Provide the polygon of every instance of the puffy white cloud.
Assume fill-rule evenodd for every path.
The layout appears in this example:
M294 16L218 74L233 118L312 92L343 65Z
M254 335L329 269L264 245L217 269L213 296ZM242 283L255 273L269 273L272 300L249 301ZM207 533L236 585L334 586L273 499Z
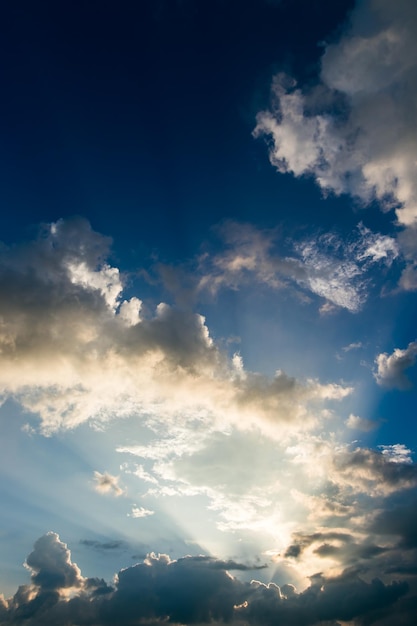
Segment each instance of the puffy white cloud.
M281 172L292 172L295 176L312 175L324 191L331 191L337 194L348 193L366 203L376 198L384 211L395 207L398 223L404 227L412 227L417 221L417 142L415 130L415 121L417 113L417 46L415 36L417 25L417 14L414 0L400 0L394 3L383 0L366 0L357 3L352 13L350 24L336 42L326 46L322 61L320 82L313 87L297 88L295 81L282 74L273 79L271 108L258 114L254 136L266 136L269 142L271 163ZM373 254L384 253L382 248L373 246Z
M411 342L406 349L402 349L396 348L392 354L382 353L376 357L375 362L377 366L377 370L374 374L376 380L379 385L387 387L395 387L401 389L407 389L411 384L404 371L415 365L417 354L417 342Z

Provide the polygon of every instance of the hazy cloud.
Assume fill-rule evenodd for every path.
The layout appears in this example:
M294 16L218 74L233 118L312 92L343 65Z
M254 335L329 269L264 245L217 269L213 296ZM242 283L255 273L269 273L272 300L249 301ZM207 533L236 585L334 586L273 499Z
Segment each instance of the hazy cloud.
M142 518L150 516L154 514L154 511L150 510L147 509L143 507L139 507L135 505L135 506L132 507L131 513L127 515L133 518Z
M115 496L119 496L123 494L123 489L118 485L119 480L119 476L114 476L106 472L102 474L96 470L94 473L95 489L98 493L111 494Z
M372 420L365 418L352 414L351 413L345 423L349 429L358 430L365 432L369 432L376 429L380 425L376 420Z
M354 342L352 343L347 345L342 348L342 349L344 352L348 352L362 348L363 346L362 342Z

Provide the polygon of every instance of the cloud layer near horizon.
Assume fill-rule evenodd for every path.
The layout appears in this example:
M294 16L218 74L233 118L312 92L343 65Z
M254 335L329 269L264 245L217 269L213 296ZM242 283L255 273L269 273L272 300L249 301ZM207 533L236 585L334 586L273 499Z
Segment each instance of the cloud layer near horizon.
M84 578L76 564L72 562L70 551L56 533L50 532L36 541L33 552L27 557L26 566L31 571L31 583L20 587L10 600L0 599L0 620L4 626L24 624L28 626L40 625L69 626L79 625L102 626L109 624L130 625L136 623L157 624L161 623L190 624L221 623L267 625L283 621L287 624L307 626L319 623L336 624L336 620L351 621L359 624L384 623L395 615L404 618L400 623L410 624L411 608L415 598L407 598L409 587L406 582L395 581L386 583L377 578L367 582L353 570L331 578L318 574L312 578L310 586L300 594L293 585L264 584L256 581L244 583L231 575L228 570L247 568L237 563L223 561L207 556L186 557L173 561L166 555L149 554L143 562L120 571L111 585L99 578Z

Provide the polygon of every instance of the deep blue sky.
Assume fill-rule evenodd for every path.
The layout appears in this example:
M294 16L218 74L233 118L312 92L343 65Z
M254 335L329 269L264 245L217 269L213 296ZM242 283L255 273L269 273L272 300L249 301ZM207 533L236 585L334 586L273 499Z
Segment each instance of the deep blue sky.
M113 235L118 246L133 250L160 248L172 258L183 257L186 251L193 252L211 226L226 216L250 221L254 217L270 227L289 205L301 221L320 211L320 221L329 211L319 203L320 193L311 182L295 182L291 177L282 177L278 191L276 177L268 162L263 145L251 138L256 113L268 105L270 80L277 67L308 81L316 70L323 49L320 45L343 20L352 2L196 2L166 2L10 3L2 9L1 56L8 61L1 65L2 98L0 105L2 140L1 202L5 212L2 222L3 239L9 242L22 235L21 226L76 214L86 216L99 231ZM350 217L350 211L337 210L338 215L328 214L329 224L339 222L342 213ZM120 218L115 225L113 218L114 210Z

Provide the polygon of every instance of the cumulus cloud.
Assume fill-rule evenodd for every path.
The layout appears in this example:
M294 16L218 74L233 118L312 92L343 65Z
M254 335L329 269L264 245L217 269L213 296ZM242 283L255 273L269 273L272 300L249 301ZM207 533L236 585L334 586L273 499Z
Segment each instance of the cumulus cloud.
M26 560L26 566L31 572L31 579L33 584L43 590L62 590L80 587L84 583L78 566L71 561L71 554L65 543L61 542L59 537L56 533L50 532L37 540L34 545L34 549L29 555Z
M351 413L345 423L349 429L358 430L365 432L369 432L376 429L379 425L376 420L372 420L365 418L352 414Z
M406 389L410 387L411 383L404 372L415 364L417 356L417 342L411 342L406 349L402 349L396 348L390 356L388 353L382 353L377 356L375 360L377 369L374 375L376 380L379 385L390 388Z
M399 226L414 228L417 220L417 141L415 131L417 80L417 46L415 36L417 25L417 13L414 0L402 0L392 3L382 0L365 0L357 3L352 12L350 22L338 40L326 46L322 60L320 80L313 86L297 87L296 81L283 74L275 76L272 86L272 103L270 109L258 113L254 136L266 136L269 143L271 163L281 172L290 172L297 176L312 175L322 189L336 194L349 193L366 205L376 198L384 211L394 208ZM410 275L413 270L409 269L403 277L403 287L415 284ZM377 246L372 248L375 254L384 253L384 247Z
M222 287L237 289L251 280L256 280L258 284L264 284L275 289L290 288L316 295L326 300L325 305L344 308L352 312L358 312L366 300L369 280L367 274L373 264L380 263L389 266L398 256L398 248L394 238L373 232L360 223L350 241L344 241L335 233L321 233L314 237L304 238L291 242L280 242L277 231L259 230L249 224L244 224L228 221L218 231L225 245L225 250L212 256L203 255L200 260L200 271L203 277L199 279L198 289L208 289L215 292Z
M82 578L76 565L71 563L68 550L55 534L48 534L36 543L37 562L36 569L37 575L46 572L42 579L49 580L50 565L56 566L55 550L57 545L61 545L60 552L65 558L58 558L58 571L66 570L61 578L57 578L53 566L52 587L44 588L36 582L19 588L14 597L0 605L2 624L33 626L37 625L72 626L79 623L94 626L116 623L122 626L134 623L155 624L168 621L172 623L187 624L223 623L265 625L283 622L300 626L319 624L326 620L346 620L370 618L376 609L385 616L392 614L398 600L406 595L409 589L406 582L391 582L386 584L377 578L368 583L355 573L347 572L331 578L320 575L313 576L309 588L299 594L291 583L280 586L273 583L265 584L255 581L244 583L231 575L227 569L243 569L238 562L224 561L211 557L186 557L173 561L166 555L149 554L143 562L121 570L115 578L114 585L110 586L102 579ZM62 594L72 585L72 595Z
M119 485L119 476L114 476L106 472L102 474L96 470L94 473L95 489L98 493L111 494L115 496L119 496L124 493L123 489Z
M244 370L214 343L203 316L162 303L146 315L141 314L142 301L138 298L123 299L123 276L106 262L109 251L109 240L93 231L87 222L78 219L58 222L45 227L36 241L19 247L0 250L0 312L2 319L0 330L0 387L3 397L12 397L30 412L40 414L42 431L48 434L59 429L72 428L90 419L105 420L115 416L138 414L150 421L167 423L174 416L177 423L199 418L213 424L221 417L223 423L238 424L245 429L258 422L272 431L279 422L282 429L304 427L306 422L315 422L308 406L344 397L350 390L337 385L322 385L316 381L299 382L280 372L272 379Z

